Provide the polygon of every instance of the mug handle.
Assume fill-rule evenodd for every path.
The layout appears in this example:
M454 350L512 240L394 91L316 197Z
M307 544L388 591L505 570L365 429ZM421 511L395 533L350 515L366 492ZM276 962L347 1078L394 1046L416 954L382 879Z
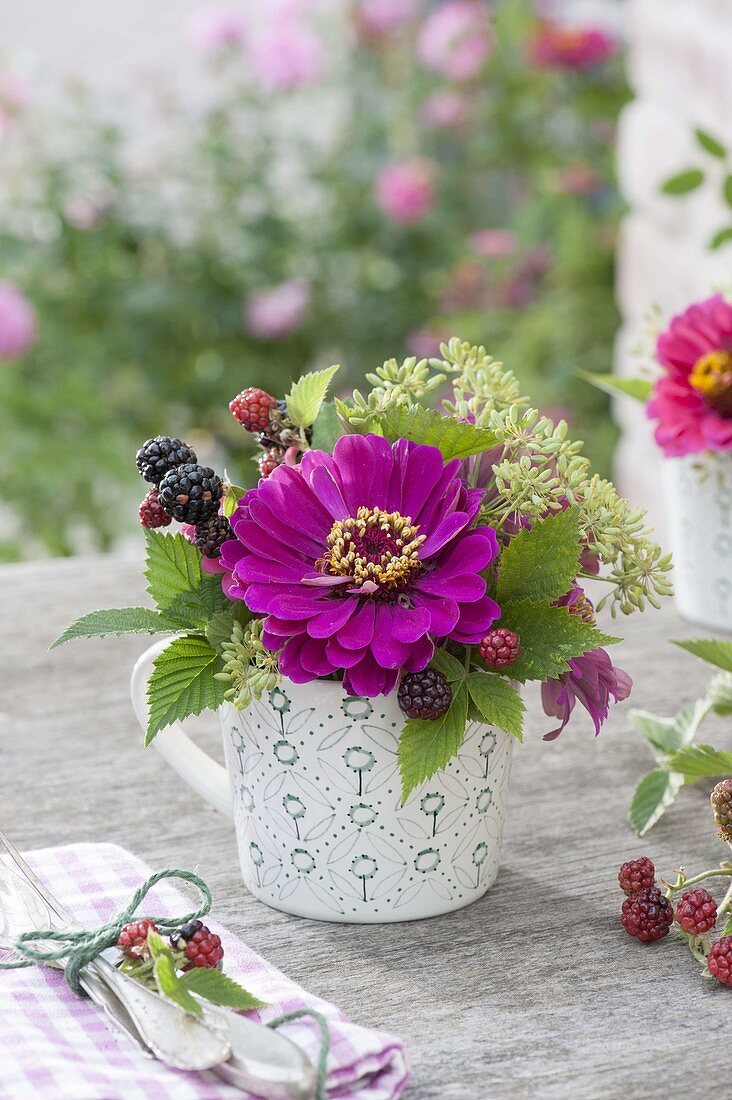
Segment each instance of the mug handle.
M163 758L191 788L228 818L233 818L232 798L226 769L196 745L186 733L180 722L176 722L156 733L153 743ZM154 660L171 641L167 638L153 644L138 659L131 674L130 688L133 707L142 729L146 730L148 713L147 684Z

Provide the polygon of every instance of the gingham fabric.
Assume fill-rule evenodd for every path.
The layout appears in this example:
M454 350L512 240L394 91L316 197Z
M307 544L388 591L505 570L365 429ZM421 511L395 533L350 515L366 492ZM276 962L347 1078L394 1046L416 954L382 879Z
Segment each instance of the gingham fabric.
M34 1097L57 1100L241 1100L243 1094L210 1073L185 1073L144 1056L123 1033L116 1030L99 1007L71 993L60 971L36 968L0 972L0 1097L4 1100L27 1100ZM331 1038L327 1085L328 1097L367 1100L393 1100L402 1094L409 1076L404 1049L397 1038L355 1025L332 1006L302 989L208 917L206 923L223 938L226 971L268 1004L258 1015L263 1022L299 1008L313 1008L327 1017ZM126 905L135 889L150 873L150 869L124 849L112 844L77 844L27 853L27 861L52 891L88 928L102 924ZM152 889L144 906L147 913L175 916L190 911L190 903L167 879ZM298 1043L316 1063L320 1041L317 1023L307 1018L285 1025L282 1032Z

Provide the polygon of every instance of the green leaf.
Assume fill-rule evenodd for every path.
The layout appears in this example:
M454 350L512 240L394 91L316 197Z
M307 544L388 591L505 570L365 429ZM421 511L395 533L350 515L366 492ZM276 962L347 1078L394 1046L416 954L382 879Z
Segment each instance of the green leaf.
M726 204L730 207L732 207L732 174L727 174L723 184L723 193Z
M323 404L313 425L312 448L331 453L336 441L345 433L335 406L332 402Z
M446 714L436 720L410 719L406 721L398 744L398 758L402 781L402 805L406 801L412 791L438 771L444 768L458 752L464 738L467 718L468 691L463 683L453 695L452 703Z
M712 238L708 246L710 250L714 251L732 240L732 226L728 226L717 232Z
M49 648L52 650L68 641L80 638L102 637L112 635L170 633L179 629L176 623L159 612L145 607L129 607L131 608L97 610L83 616L68 626Z
M177 597L199 587L202 581L201 554L193 544L181 534L167 535L146 529L146 560L145 573L147 580L147 589L160 611L166 611Z
M732 673L721 672L713 677L707 689L707 700L716 714L724 716L732 714Z
M690 639L681 641L673 640L673 644L710 664L732 673L732 642L723 641L714 639Z
M732 752L716 750L711 746L703 744L686 746L673 754L669 759L669 765L673 770L682 774L687 782L694 782L702 778L723 775L732 775Z
M664 756L690 744L695 738L701 723L708 713L711 704L705 699L700 699L670 718L660 717L638 709L630 710L630 720L658 754Z
M697 127L694 131L694 135L700 147L713 156L720 159L724 159L727 155L727 150L720 142L707 132Z
M399 405L381 413L370 416L360 430L366 432L378 431L392 442L402 438L421 444L428 444L438 448L446 461L456 458L463 458L478 454L495 446L497 442L495 434L490 430L459 421L450 416L443 416L436 410L416 405Z
M232 515L236 508L240 499L247 493L246 489L228 482L223 499L223 513L228 518Z
M722 934L723 937L732 935L732 914L730 914L724 927Z
M661 187L661 192L667 195L675 196L688 194L698 188L703 182L705 178L705 173L700 169L694 168L690 168L672 176L665 181Z
M499 605L511 600L531 599L536 600L556 600L567 593L578 570L581 549L577 509L571 508L537 521L531 528L522 530L511 540L501 554L497 593Z
M467 675L467 671L463 663L443 648L436 647L432 658L430 662L431 666L444 675L449 682L462 681Z
M644 836L659 819L672 803L684 783L684 776L658 768L647 773L641 780L636 788L629 810L630 821L638 836Z
M216 652L205 639L197 636L178 637L155 659L153 672L150 677L147 691L149 706L149 713L145 744L148 745L159 730L177 720L199 714L206 709L215 710L223 701L226 685L215 679L214 674L222 670L222 663Z
M234 980L217 969L196 968L182 974L179 981L187 990L215 1004L241 1011L249 1011L262 1007L266 1004L245 989Z
M200 582L197 587L177 595L165 610L165 616L178 622L178 629L188 629L198 631L203 631L212 617L230 606L230 602L222 591L220 575L202 574Z
M296 425L303 428L309 427L315 422L331 381L339 369L340 365L335 365L323 370L307 373L294 383L285 399L288 417Z
M619 640L582 621L578 615L570 613L566 607L557 607L545 602L524 601L503 605L500 624L516 632L520 637L521 650L515 663L510 666L510 678L521 682L554 678L569 670L568 659L581 655L591 649L615 643Z
M207 640L213 649L220 653L222 644L231 640L235 620L244 625L250 621L252 616L245 604L241 600L234 603L227 601L230 606L212 616L206 624L204 632Z
M190 1014L201 1017L202 1013L201 1007L178 977L172 952L163 939L151 929L148 933L147 941L153 960L153 973L159 991L162 996L178 1005Z
M470 697L480 713L484 721L507 732L521 741L523 737L523 723L524 703L516 690L509 681L497 675L486 672L478 671L468 675L467 684Z
M581 370L577 372L583 379L599 389L612 395L619 393L633 398L642 403L646 403L650 399L653 387L651 380L618 376L611 374L600 374Z

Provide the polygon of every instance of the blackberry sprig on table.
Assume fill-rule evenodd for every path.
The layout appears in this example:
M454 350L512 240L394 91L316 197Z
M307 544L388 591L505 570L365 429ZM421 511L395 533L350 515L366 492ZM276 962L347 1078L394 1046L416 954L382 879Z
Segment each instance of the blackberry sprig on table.
M142 477L147 481L157 486L170 471L184 464L197 463L197 457L193 449L181 440L163 436L158 436L146 441L137 452L136 459L136 465Z
M221 478L210 468L191 463L182 465L171 471L160 482L158 498L162 508L178 522L196 524L216 514L223 494L223 486Z

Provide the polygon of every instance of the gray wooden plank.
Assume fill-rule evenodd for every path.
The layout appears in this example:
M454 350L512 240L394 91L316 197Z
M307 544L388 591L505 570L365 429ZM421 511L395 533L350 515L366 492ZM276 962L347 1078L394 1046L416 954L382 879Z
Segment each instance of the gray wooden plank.
M644 841L636 841L625 820L633 785L652 761L627 719L628 705L617 709L598 740L582 718L552 746L540 741L548 725L532 692L526 742L515 754L502 866L498 882L480 903L451 916L403 925L351 926L308 922L277 913L247 896L239 877L231 826L183 787L152 750L144 751L128 698L128 671L146 642L138 637L74 643L49 654L46 647L72 618L94 608L146 602L138 559L111 557L25 564L0 568L0 760L3 827L25 848L95 839L119 842L155 866L173 864L199 870L214 890L217 916L275 964L363 1024L389 1029L404 1038L414 1070L409 1100L489 1100L679 1096L693 1074L711 1070L711 1052L729 1017L729 992L700 979L697 966L679 943L640 946L620 929L616 870L622 860L648 852L666 874L683 859L689 868L709 867L726 853L712 832L704 784L683 791L678 805ZM634 705L667 713L689 701L708 677L704 666L666 644L670 638L703 634L668 610L621 622L629 636L614 656L635 678ZM207 728L200 738L217 753L218 735Z

